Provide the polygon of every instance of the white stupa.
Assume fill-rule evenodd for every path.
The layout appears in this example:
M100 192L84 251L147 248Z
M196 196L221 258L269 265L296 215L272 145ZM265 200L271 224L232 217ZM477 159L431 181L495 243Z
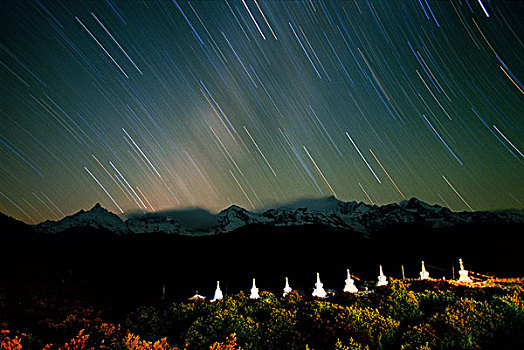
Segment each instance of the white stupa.
M380 273L378 277L377 287L382 286L386 286L388 283L387 278L383 273L383 272L381 264L379 267Z
M424 261L422 261L422 269L420 273L419 272L420 276L421 281L422 280L429 279L429 273L425 268Z
M325 298L327 295L326 291L324 290L323 285L320 280L319 273L317 273L317 281L315 284L315 288L312 294L312 296L321 298Z
M284 298L290 291L291 293L292 289L289 284L288 279L288 277L286 277L285 280L285 287L283 291L284 291L283 296Z
M214 298L212 300L213 302L218 300L222 300L223 299L223 295L221 290L220 288L219 281L217 281L217 287L215 291Z
M473 282L472 280L468 275L469 271L464 269L462 259L459 259L460 270L459 271L459 282L464 282L469 283Z
M356 286L354 285L354 281L351 277L349 270L348 268L347 271L347 277L345 281L345 286L343 290L345 292L354 293L358 292L358 290Z
M198 290L197 290L195 295L187 299L188 301L192 301L203 300L207 297L198 294Z
M259 289L256 287L255 280L253 277L253 283L252 287L250 291L251 292L250 297L252 299L258 299L259 297Z

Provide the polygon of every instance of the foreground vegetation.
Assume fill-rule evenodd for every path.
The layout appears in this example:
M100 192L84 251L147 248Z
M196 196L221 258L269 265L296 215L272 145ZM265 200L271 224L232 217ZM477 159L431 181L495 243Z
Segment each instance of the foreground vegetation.
M166 303L141 307L120 317L99 311L85 303L70 301L58 309L54 301L36 298L27 313L32 321L25 329L12 327L7 312L0 312L0 350L15 349L119 349L123 350L228 349L380 349L524 349L524 289L522 285L478 289L451 285L445 282L416 281L409 285L395 279L387 286L365 295L339 294L323 300L316 299L293 292L284 298L262 291L260 300L251 300L242 292L213 303L205 301Z

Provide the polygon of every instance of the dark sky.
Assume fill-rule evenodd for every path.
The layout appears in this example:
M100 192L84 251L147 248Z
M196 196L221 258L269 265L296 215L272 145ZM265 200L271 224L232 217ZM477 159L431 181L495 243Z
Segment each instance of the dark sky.
M403 1L194 1L87 1L1 0L0 11L0 211L29 223L58 218L99 202L114 213L140 209L148 211L197 206L217 211L233 204L257 209L302 198L334 195L341 200L385 204L414 196L458 211L523 208L524 198L524 27L524 5L522 1L463 0L454 2L421 0Z

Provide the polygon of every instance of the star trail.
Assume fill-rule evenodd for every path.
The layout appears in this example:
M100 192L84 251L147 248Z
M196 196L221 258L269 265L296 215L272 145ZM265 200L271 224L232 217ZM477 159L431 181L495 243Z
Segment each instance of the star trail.
M28 223L58 219L98 202L115 213L197 207L217 211L234 204L253 210L306 197L336 196L340 200L384 204L415 197L459 211L524 208L524 44L524 2L518 1L463 0L459 1L249 1L142 1L6 0L0 2L0 211Z

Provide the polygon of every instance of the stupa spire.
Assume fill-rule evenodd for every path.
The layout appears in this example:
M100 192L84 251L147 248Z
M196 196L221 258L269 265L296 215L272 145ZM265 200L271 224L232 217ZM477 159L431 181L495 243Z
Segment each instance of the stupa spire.
M473 282L471 279L468 275L469 271L464 269L462 259L459 259L459 264L460 268L459 273L459 282L464 282L469 283Z
M424 261L422 261L422 268L420 274L420 278L421 280L428 279L429 277L429 273L425 268Z
M320 280L319 274L317 271L317 281L315 284L315 288L312 294L312 296L321 298L325 298L327 295L326 291L324 290L323 285Z
M380 264L379 269L379 274L378 279L377 286L386 286L388 283L387 278L383 273L382 267Z
M356 286L354 285L354 281L351 277L349 270L348 268L347 271L347 277L345 281L345 286L343 291L346 292L354 293L358 292L358 290Z
M293 291L292 290L289 284L288 277L285 277L285 287L283 291L284 291L283 296L284 298L289 292Z
M251 292L250 297L252 299L258 299L259 297L259 290L256 286L255 282L255 278L253 278L253 283L252 287L250 291Z
M220 287L219 281L217 281L217 287L215 291L214 297L212 301L221 300L223 299L223 295L221 290Z

